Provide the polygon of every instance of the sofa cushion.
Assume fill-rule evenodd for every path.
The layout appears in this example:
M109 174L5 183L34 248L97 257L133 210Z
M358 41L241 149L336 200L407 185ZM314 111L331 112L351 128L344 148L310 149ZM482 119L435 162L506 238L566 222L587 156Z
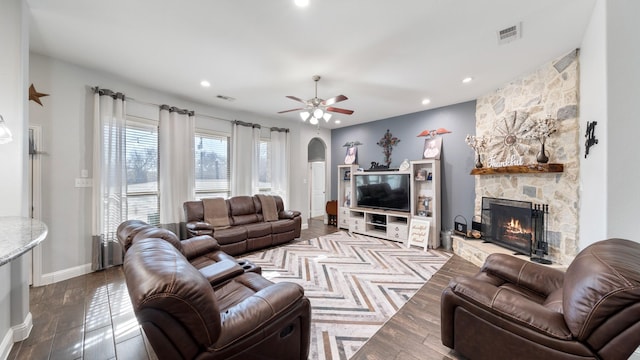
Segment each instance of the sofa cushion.
M124 272L133 308L139 318L144 316L145 312L160 309L169 314L193 336L202 347L206 347L215 342L220 333L221 321L220 312L215 300L214 292L206 278L188 262L186 258L168 242L157 239L143 239L133 244L125 257L124 266Z
M214 237L220 245L226 245L234 243L243 241L247 239L247 228L243 226L234 226L229 228L223 229L219 229L214 232Z
M254 202L254 198L250 196L237 196L231 198L227 200L229 207L231 221L231 225L234 226L247 224L254 223L258 222L258 218L255 207Z
M262 237L272 234L272 227L270 223L259 222L257 223L247 224L243 226L247 229L247 235L249 239Z
M582 341L612 316L618 313L637 305L640 299L640 247L634 241L619 239L609 239L592 244L580 252L567 269L564 279L563 306L566 323L575 337Z
M142 239L151 238L157 238L162 239L166 241L172 245L184 255L181 242L175 234L171 231L166 229L151 226L144 228L137 232L131 241L132 244Z
M131 245L134 237L138 232L144 229L152 227L152 226L143 221L139 220L127 220L119 225L116 231L118 241L124 250L127 251Z

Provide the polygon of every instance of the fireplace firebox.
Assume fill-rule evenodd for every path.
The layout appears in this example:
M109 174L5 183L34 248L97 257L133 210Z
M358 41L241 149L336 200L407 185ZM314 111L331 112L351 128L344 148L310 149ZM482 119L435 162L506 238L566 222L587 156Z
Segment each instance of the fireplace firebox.
M548 255L548 245L546 241L546 230L545 215L548 211L548 205L532 204L531 202L496 198L482 197L482 210L481 217L483 238L487 241L530 257L533 262L550 263L543 255Z

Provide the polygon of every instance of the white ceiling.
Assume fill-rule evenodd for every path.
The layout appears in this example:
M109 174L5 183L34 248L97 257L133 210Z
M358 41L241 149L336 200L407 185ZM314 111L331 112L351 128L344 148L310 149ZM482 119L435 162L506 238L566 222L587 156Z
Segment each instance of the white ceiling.
M314 97L313 74L320 74L318 97L326 99L342 93L350 98L334 106L355 110L352 116L333 115L343 123L320 124L330 129L381 119L472 100L580 46L595 0L311 0L307 8L296 7L293 0L186 0L182 1L134 0L89 1L83 0L26 0L30 8L30 47L32 51L127 78L135 83L209 105L300 121L297 112L279 115L278 111L294 108L301 104L284 97L290 94L305 100ZM522 39L498 46L497 31L518 23L522 23ZM211 82L210 89L199 86L203 78ZM237 99L232 102L218 99L217 94ZM468 85L460 81L468 75L475 79ZM420 104L425 97L432 99L428 106Z

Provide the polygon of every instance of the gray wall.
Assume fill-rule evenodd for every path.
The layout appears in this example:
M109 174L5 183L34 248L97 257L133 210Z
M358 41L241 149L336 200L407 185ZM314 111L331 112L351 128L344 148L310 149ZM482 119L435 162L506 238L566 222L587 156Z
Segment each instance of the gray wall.
M358 146L358 162L362 168L368 169L371 162L383 163L384 157L381 147L376 144L388 130L401 141L393 149L390 168L397 168L404 159L413 160L421 160L424 138L416 136L423 130L444 127L453 133L442 135L443 139L441 161L442 229L452 229L455 215L463 215L470 225L473 214L475 194L475 178L469 174L474 165L474 152L464 141L467 134L475 134L475 112L476 100L425 111L332 130L331 135L331 158L334 165L331 169L331 199L337 199L337 165L343 163L346 150L342 145L349 141L360 141L363 145Z

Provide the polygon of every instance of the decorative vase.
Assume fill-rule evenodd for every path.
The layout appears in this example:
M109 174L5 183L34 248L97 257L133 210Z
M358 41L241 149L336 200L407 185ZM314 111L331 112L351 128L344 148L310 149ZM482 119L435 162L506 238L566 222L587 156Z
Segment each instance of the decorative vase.
M536 159L538 163L546 163L549 161L549 157L546 155L545 146L545 142L542 142L541 149L539 153L538 152L537 157Z
M476 168L482 168L483 166L482 162L481 161L480 153L478 151L477 153L477 157L475 165Z

